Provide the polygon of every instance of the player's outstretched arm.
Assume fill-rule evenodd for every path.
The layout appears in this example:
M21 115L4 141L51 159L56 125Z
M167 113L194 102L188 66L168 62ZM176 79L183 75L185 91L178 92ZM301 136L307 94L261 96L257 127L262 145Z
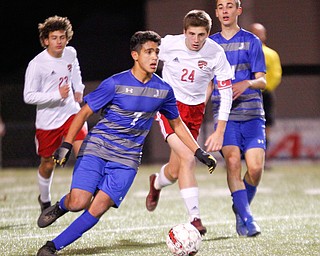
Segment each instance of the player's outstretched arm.
M90 107L86 103L77 114L74 119L70 127L63 143L62 144L56 151L52 157L55 163L61 165L59 166L64 166L68 160L69 157L71 152L73 142L74 142L76 136L83 126L84 124L87 120L93 113L93 112Z

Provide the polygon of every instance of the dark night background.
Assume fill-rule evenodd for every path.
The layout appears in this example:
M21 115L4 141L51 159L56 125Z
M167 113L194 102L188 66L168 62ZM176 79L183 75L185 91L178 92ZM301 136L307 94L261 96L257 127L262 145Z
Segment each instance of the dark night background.
M36 56L43 49L40 45L38 37L38 23L43 23L46 18L55 15L68 17L72 23L74 35L69 45L76 47L84 84L88 81L100 81L117 72L130 68L132 64L129 48L129 41L131 36L135 31L145 29L144 11L145 1L137 1L6 1L1 1L0 5L1 41L0 90L1 114L6 124L7 132L3 140L3 166L11 166L36 165L37 158L35 154L34 143L34 132L35 106L27 105L23 102L23 91L25 70L30 60ZM17 162L17 156L24 157ZM20 148L15 144L20 142Z
M10 120L18 116L12 117L12 107L20 103L12 101L18 97L14 97L13 93L19 93L18 88L9 89L11 83L14 86L20 85L20 95L21 100L23 88L24 74L29 61L39 53L42 49L39 42L37 25L50 16L56 15L68 17L73 25L74 35L69 44L77 49L82 75L84 81L101 80L112 74L123 70L129 68L132 63L129 50L129 41L130 37L135 31L144 29L144 1L54 1L50 2L26 1L17 3L14 1L1 2L1 12L0 17L2 26L1 47L1 89L2 115L5 120ZM24 115L19 118L31 118ZM34 108L31 106L33 115Z

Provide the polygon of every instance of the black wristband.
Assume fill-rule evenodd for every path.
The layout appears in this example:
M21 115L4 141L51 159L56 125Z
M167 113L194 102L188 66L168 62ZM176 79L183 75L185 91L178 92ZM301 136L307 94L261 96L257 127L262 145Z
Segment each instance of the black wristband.
M195 152L194 156L198 156L200 154L201 155L203 150L200 148L198 148Z
M61 147L66 148L69 150L71 150L73 146L73 145L67 142L63 142L61 145Z

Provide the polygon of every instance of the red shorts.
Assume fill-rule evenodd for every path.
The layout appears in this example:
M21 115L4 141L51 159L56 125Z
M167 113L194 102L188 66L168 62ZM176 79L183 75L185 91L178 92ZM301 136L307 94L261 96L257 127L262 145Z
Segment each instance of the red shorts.
M187 105L177 101L177 104L180 115L181 118L189 129L194 138L197 140L200 131L200 127L204 118L205 104L203 103L196 105ZM156 117L156 121L158 121L160 128L162 134L165 140L166 140L168 136L174 132L165 116L163 115L158 112Z
M42 157L46 158L51 156L54 152L61 144L64 137L66 136L70 126L75 116L76 115L72 115L62 126L56 129L52 130L48 130L36 129L35 139L36 149L37 154L41 157ZM86 123L79 132L76 137L75 140L83 140L87 134L88 132Z

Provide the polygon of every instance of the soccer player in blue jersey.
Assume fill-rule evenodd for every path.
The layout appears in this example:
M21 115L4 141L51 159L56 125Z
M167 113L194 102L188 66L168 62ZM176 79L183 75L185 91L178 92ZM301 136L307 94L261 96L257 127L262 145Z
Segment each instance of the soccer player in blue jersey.
M242 9L240 0L216 0L216 15L221 24L221 31L209 37L224 48L227 58L234 72L234 76L232 81L233 97L233 102L226 128L222 150L223 155L226 163L227 173L227 180L233 202L233 210L236 216L236 227L237 233L241 236L255 236L261 233L260 228L254 219L249 206L255 195L257 187L261 179L263 170L265 155L265 122L261 91L266 87L266 80L265 75L266 69L264 56L261 41L253 34L239 27L238 22L238 17L242 14ZM212 98L214 117L218 112L220 101L219 91L215 89L212 94ZM247 170L243 178L241 175L241 160L243 157L246 163Z
M85 104L76 116L63 143L53 156L55 162L60 165L64 165L70 154L72 143L77 133L84 123L92 114L102 110L102 118L90 131L82 144L74 170L70 192L61 198L59 202L43 211L38 220L39 227L45 227L50 225L57 219L69 211L75 212L83 210L85 211L59 235L39 249L37 256L53 255L79 238L99 221L100 217L112 207L118 208L129 190L137 173L142 155L142 148L146 137L151 127L155 115L158 111L166 116L175 132L179 137L192 151L199 160L210 168L215 168L216 162L212 156L201 149L186 126L181 120L176 104L176 100L172 87L154 73L157 69L159 49L161 38L158 34L152 31L139 31L134 34L130 41L131 55L134 61L132 69L114 75L103 81L96 90L84 97Z

